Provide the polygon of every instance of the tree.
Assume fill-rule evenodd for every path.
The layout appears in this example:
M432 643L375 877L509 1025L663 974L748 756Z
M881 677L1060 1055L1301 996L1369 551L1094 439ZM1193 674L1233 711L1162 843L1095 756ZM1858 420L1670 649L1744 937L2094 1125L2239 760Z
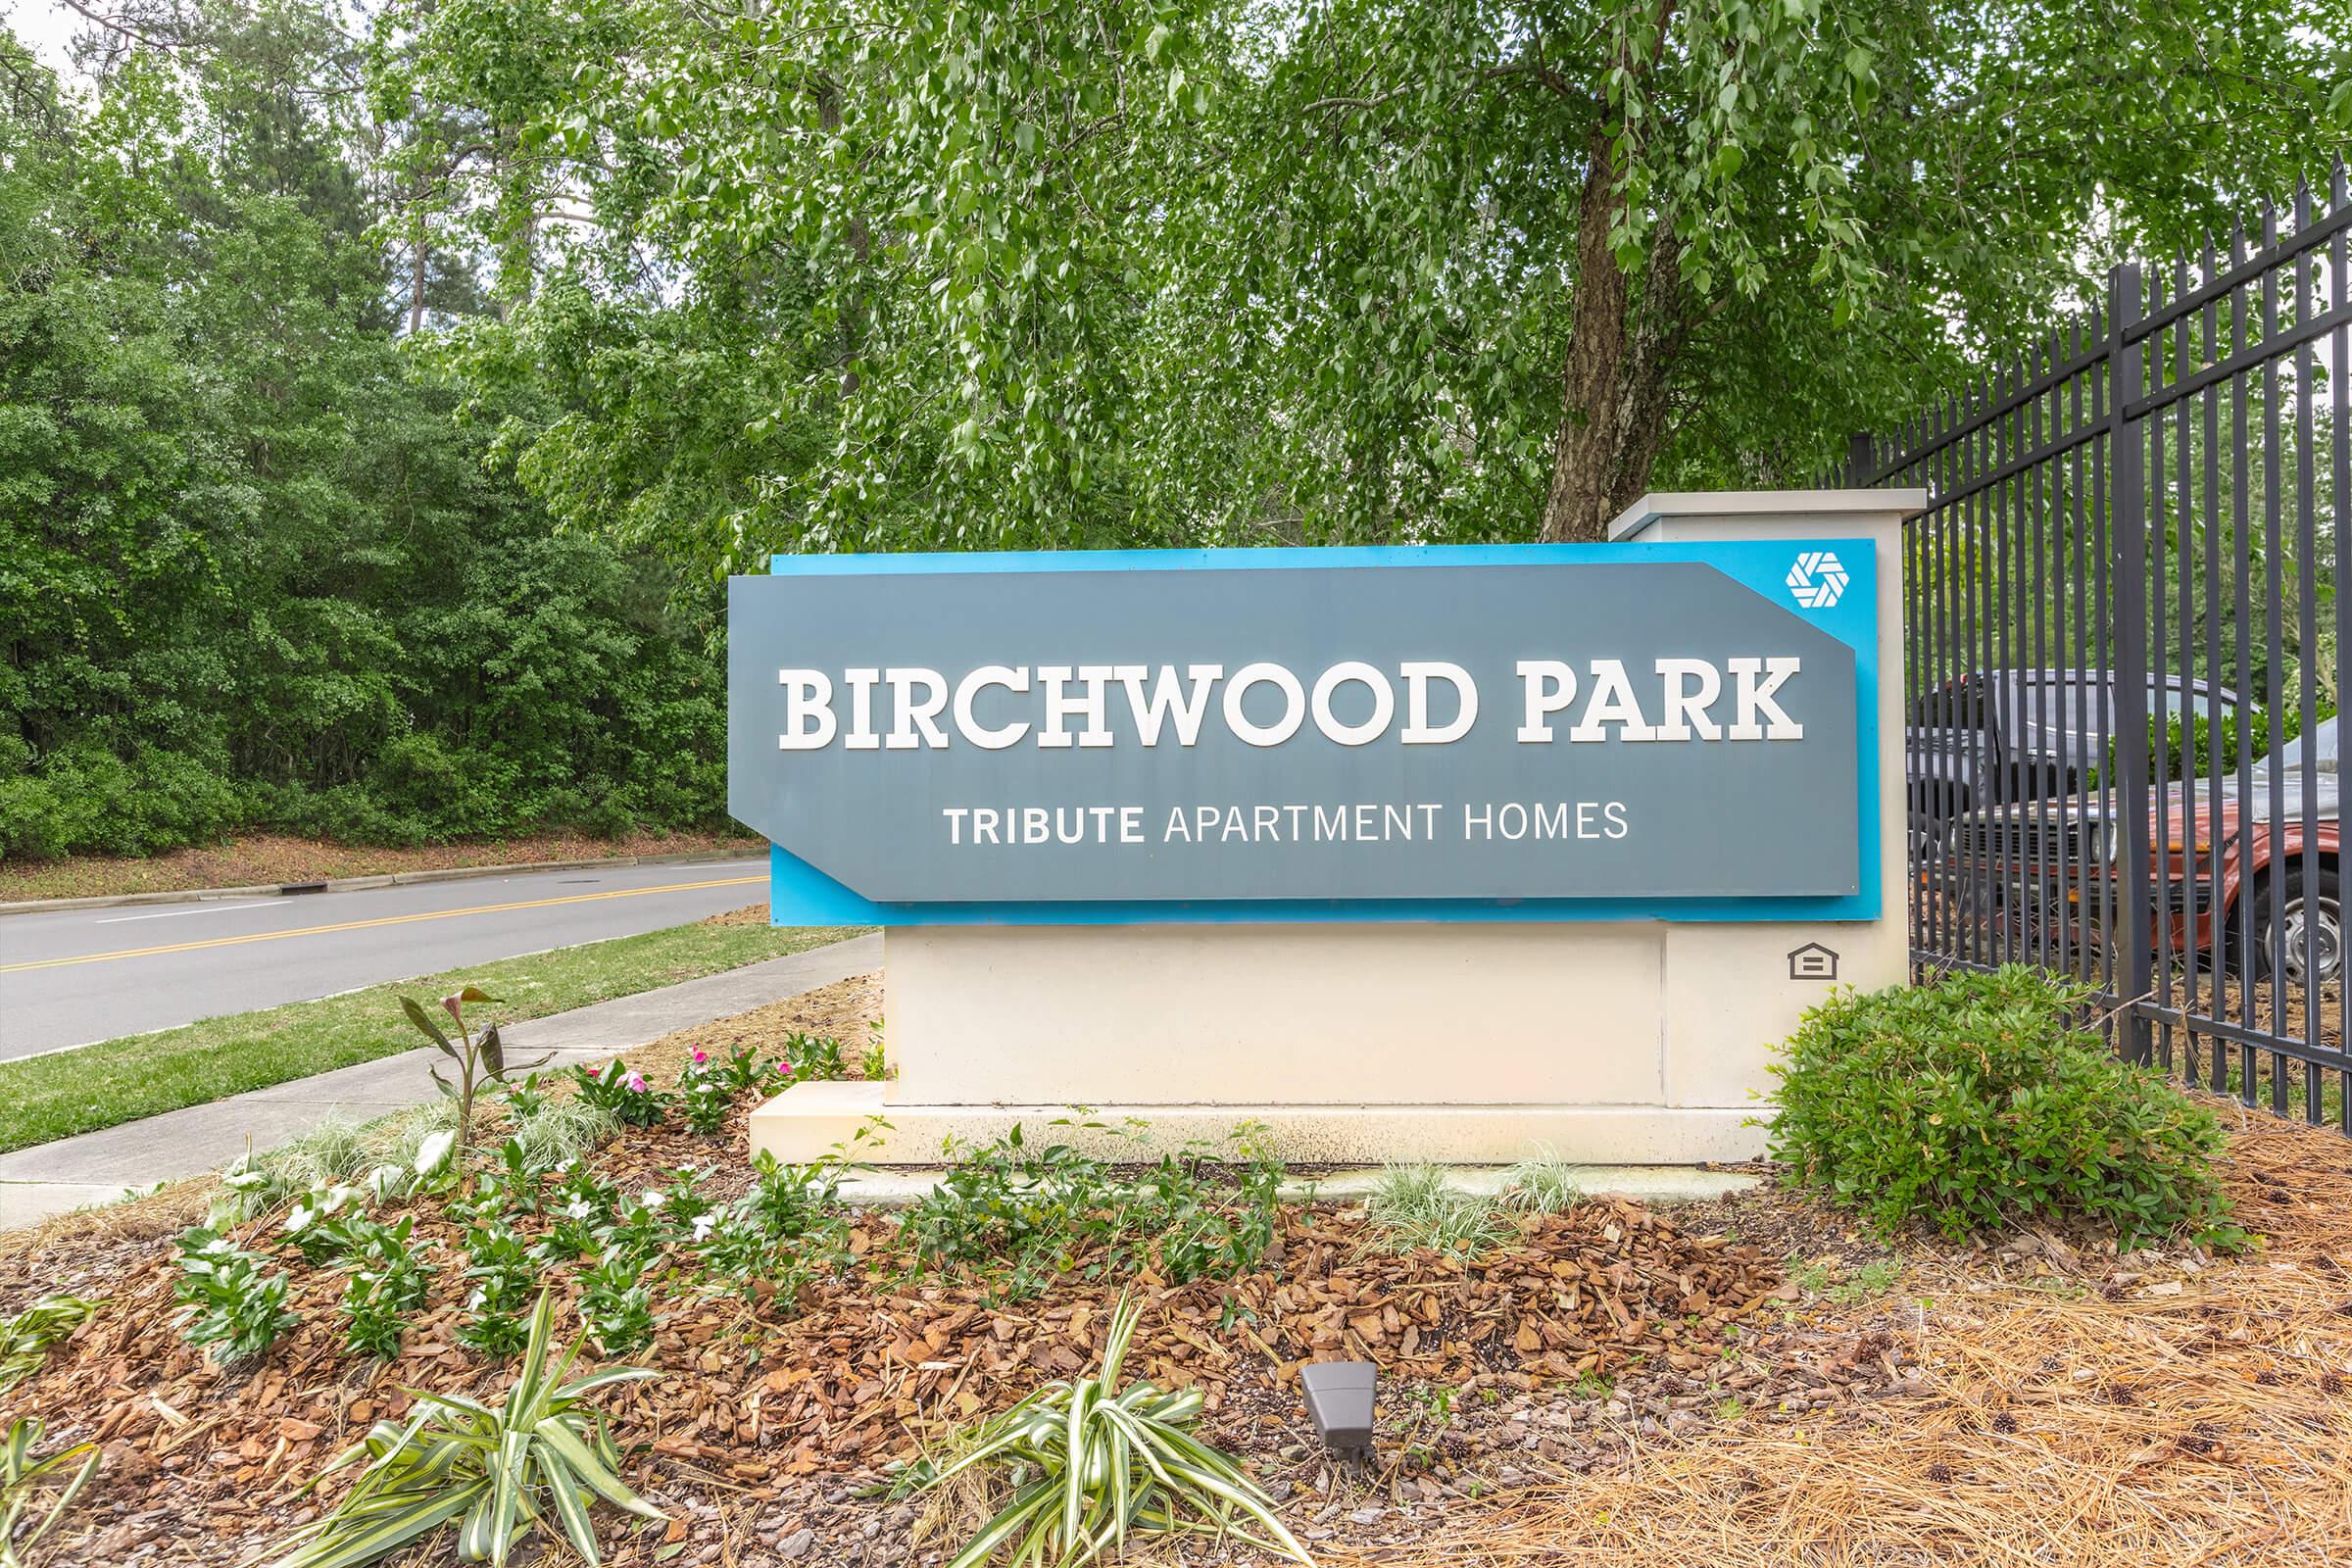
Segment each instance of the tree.
M799 427L817 460L742 475L678 540L806 548L1593 536L1653 481L1771 484L1801 479L1840 447L1844 431L1909 414L1918 388L2053 319L2121 250L2174 245L2327 163L2346 140L2345 0L1898 0L1879 4L1327 0L1278 11L1191 0L866 0L723 9L689 0L576 0L532 22L538 66L512 93L480 70L417 91L467 96L524 149L477 198L590 293L710 343L754 333L774 402L749 428ZM443 40L512 33L511 0L436 0L429 26Z

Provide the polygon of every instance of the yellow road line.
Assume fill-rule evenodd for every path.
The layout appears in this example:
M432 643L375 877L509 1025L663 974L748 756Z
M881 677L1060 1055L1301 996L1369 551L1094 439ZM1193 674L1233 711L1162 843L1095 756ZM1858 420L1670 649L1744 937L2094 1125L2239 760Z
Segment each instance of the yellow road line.
M0 965L0 974L188 952L215 948L495 912L764 882L764 875L664 885L380 917L280 931L255 933L82 956Z

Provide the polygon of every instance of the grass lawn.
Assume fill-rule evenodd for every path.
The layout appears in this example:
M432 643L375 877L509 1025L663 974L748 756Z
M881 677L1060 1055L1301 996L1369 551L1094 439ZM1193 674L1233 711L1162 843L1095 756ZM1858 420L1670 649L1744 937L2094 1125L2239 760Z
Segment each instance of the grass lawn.
M407 1051L423 1043L400 1014L398 997L436 998L470 983L504 1001L486 1016L501 1021L519 1021L699 977L817 946L855 933L826 929L780 929L723 918L379 985L337 997L275 1006L0 1065L0 1152L20 1149Z

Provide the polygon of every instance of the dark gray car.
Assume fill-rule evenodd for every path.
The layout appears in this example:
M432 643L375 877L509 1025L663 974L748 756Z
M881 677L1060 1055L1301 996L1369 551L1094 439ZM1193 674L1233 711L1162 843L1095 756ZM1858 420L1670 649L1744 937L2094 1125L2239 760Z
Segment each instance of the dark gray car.
M1936 687L1917 700L1906 733L1908 778L1915 817L1928 829L1978 808L2074 794L2101 768L2116 725L2117 698L2112 671L2093 669L1981 670ZM2230 718L2241 706L2234 691L2205 681L2176 676L2151 676L2148 683L2147 711Z

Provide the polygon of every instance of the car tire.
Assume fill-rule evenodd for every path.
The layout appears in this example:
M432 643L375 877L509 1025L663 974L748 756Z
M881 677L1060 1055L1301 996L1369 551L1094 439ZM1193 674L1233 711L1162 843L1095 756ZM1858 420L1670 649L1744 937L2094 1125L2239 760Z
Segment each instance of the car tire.
M2332 863L2318 866L2315 893L2306 897L2304 866L2294 862L2285 867L2274 899L2270 874L2258 879L2248 891L2253 948L2251 969L2257 976L2269 976L2273 953L2284 951L2286 978L2293 984L2305 984L2306 918L2316 918L2319 929L2319 979L2323 985L2341 977L2344 955L2344 932L2338 874Z

